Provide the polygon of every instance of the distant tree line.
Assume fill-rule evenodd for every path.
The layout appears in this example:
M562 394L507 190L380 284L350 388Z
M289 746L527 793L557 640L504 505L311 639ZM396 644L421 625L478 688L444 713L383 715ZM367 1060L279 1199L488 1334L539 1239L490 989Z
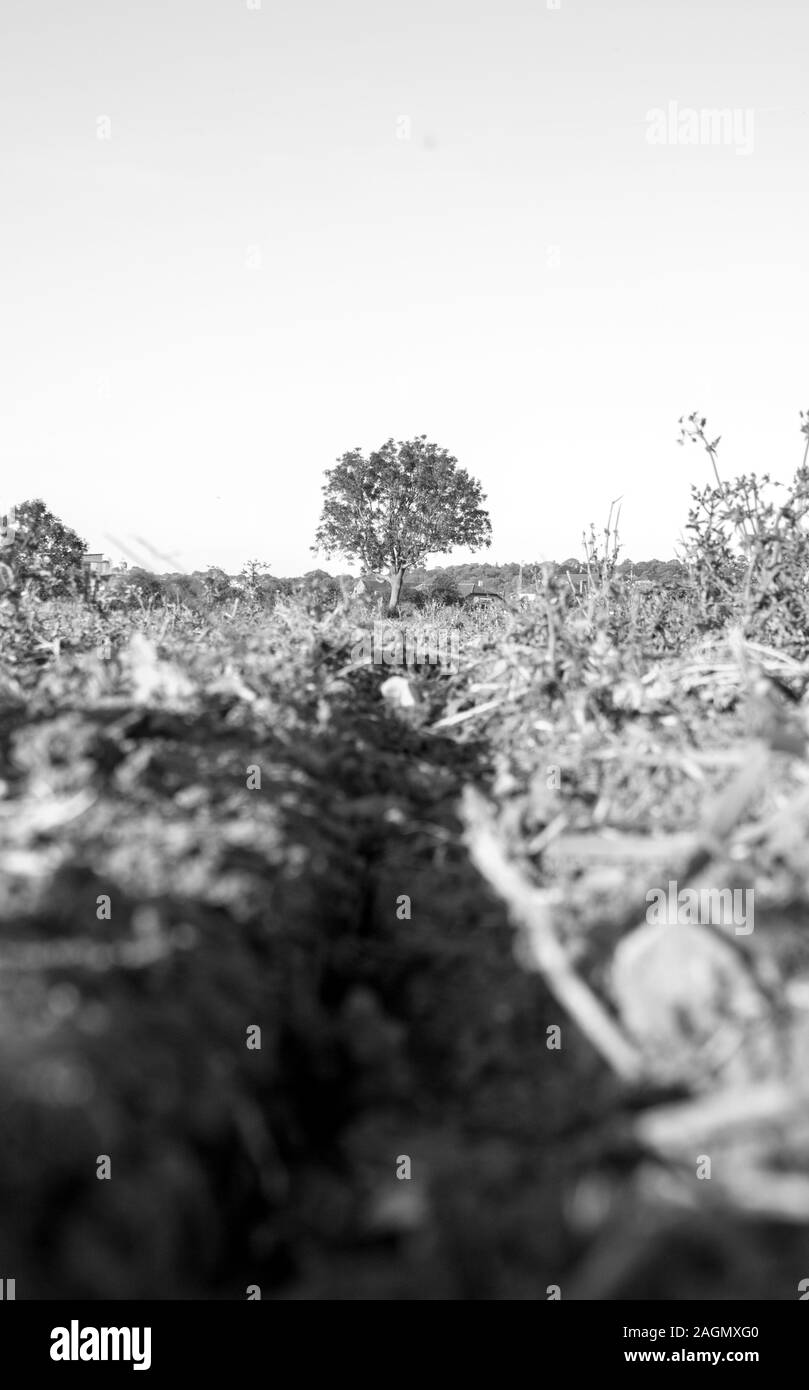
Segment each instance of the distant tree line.
M321 608L332 607L353 589L357 577L345 573L334 576L321 567L299 576L273 577L266 562L251 560L234 576L217 566L188 573L157 573L138 566L117 568L99 589L103 599L148 604L160 601L206 607L243 601L258 607L272 607L279 599L301 596ZM84 590L83 562L87 544L50 511L40 498L21 503L15 510L15 527L4 540L3 560L17 582L42 597L80 595ZM513 593L521 581L524 590L542 582L542 563L498 565L478 560L438 567L412 564L404 576L399 600L419 604L432 600L458 603L471 588L503 594ZM626 559L616 567L620 575L661 586L680 586L687 578L687 569L679 560L652 560L634 562ZM574 583L586 575L585 561L571 557L553 566L559 571L569 574Z
M161 599L173 603L217 605L243 599L261 608L270 608L280 599L300 596L324 608L332 607L344 596L350 594L358 577L347 574L333 575L319 568L298 576L274 576L266 572L229 575L217 567L186 574L158 574L135 567L115 575L109 589L111 595L154 602ZM420 604L432 600L443 603L459 602L472 589L501 594L512 594L520 583L520 566L516 562L502 565L466 563L457 565L414 569L405 579L399 601ZM687 569L681 562L652 560L635 562L626 561L618 566L618 573L624 577L665 587L678 587L688 579ZM570 559L553 565L557 572L569 575L574 584L587 577L583 562ZM522 566L522 588L527 591L542 583L542 564Z

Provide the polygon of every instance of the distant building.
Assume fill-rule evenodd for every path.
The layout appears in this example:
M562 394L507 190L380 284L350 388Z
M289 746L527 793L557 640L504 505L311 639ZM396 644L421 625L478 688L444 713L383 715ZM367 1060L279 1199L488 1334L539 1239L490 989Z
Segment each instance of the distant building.
M494 581L488 581L480 578L473 581L466 580L458 582L457 587L462 598L466 598L472 595L479 594L486 597L494 595L503 598L503 586L498 584Z
M101 578L106 577L110 574L111 566L111 562L101 553L88 552L82 558L82 565L88 573L88 577Z
M82 558L83 584L85 596L94 599L98 596L99 585L110 578L111 568L111 562L101 552L91 552L85 554Z

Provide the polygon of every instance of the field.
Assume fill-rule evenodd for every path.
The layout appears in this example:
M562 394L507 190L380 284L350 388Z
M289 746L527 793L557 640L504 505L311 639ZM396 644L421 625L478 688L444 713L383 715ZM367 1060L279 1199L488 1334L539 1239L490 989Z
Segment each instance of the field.
M375 614L357 601L325 610L298 597L262 607L131 606L107 612L77 601L3 602L0 672L0 1065L2 1261L22 1297L292 1299L794 1298L809 1269L809 1127L803 1059L809 1035L808 873L809 779L805 757L805 653L796 634L719 618L703 570L692 593L638 592L603 569L583 599L552 574L528 611L446 607L398 620L400 636L420 624L454 639L457 663L399 666L394 642L382 664L367 653ZM648 892L736 893L732 921L662 927L647 920Z

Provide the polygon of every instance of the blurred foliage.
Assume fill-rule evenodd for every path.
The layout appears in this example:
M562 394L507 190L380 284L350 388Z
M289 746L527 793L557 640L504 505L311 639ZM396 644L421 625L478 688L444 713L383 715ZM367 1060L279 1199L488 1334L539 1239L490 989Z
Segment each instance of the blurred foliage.
M38 597L51 597L75 594L83 588L82 558L87 546L76 533L51 512L42 499L32 499L15 506L15 530L4 550L3 559L11 567L17 585Z

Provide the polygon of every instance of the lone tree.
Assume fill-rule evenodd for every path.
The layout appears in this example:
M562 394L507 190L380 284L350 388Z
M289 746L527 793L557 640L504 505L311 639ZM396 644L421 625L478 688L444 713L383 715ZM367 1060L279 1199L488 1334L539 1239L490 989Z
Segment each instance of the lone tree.
M395 612L406 570L422 565L429 555L446 553L459 544L474 549L491 544L491 528L488 514L480 504L485 500L480 484L467 473L447 451L429 443L424 435L396 443L392 438L366 458L358 449L344 454L326 474L323 508L312 551L343 555L350 563L359 560L367 571L388 571L391 585L389 612Z
M86 544L79 535L52 513L42 499L32 499L19 504L15 509L15 528L12 541L3 557L12 567L18 584L30 581L39 593L54 596L74 593L83 581L82 558L86 550Z

